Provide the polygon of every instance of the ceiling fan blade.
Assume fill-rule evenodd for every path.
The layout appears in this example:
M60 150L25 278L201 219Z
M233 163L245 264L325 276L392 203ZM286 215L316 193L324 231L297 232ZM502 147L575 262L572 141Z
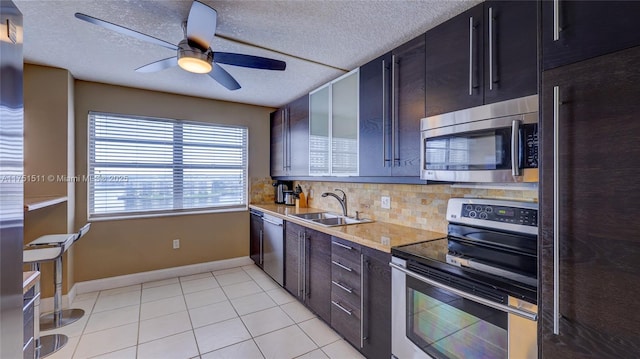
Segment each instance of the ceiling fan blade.
M175 45L160 39L139 32L119 25L84 14L80 13L75 13L75 17L81 20L97 25L116 32L136 38L136 39L148 42L165 47L172 50L176 50L179 48Z
M267 58L243 54L220 52L214 52L213 57L214 62L237 66L260 69L273 70L278 70L283 71L286 67L286 62L278 60Z
M177 59L175 56L168 58L151 63L138 68L134 71L144 73L157 72L178 65Z
M241 88L240 84L225 70L219 65L213 62L213 67L212 71L208 73L210 77L217 81L223 86L228 89L233 91Z
M197 44L201 49L206 51L209 48L215 34L217 19L217 14L216 10L198 1L194 1L192 5L188 16L186 33L188 41L193 44Z

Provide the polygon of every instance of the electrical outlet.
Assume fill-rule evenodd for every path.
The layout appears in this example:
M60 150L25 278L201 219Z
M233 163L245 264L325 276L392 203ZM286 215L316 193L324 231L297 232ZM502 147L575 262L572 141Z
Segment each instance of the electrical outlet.
M381 199L381 208L384 209L390 209L391 207L391 201L389 196L382 196Z
M173 242L173 249L179 249L180 247L180 239L174 239Z
M309 191L309 197L312 198L314 197L314 191L315 190L311 189Z
M390 244L390 238L386 236L381 236L381 243L386 246L389 246Z

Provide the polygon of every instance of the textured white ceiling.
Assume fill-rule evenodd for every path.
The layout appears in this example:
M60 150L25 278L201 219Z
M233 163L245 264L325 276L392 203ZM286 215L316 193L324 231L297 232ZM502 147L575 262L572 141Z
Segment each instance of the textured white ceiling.
M273 1L264 0L202 1L218 11L217 33L229 37L295 56L294 57L217 38L211 45L214 51L236 52L279 59L288 62L286 71L266 71L223 65L241 84L242 90L228 91L206 75L193 74L174 68L155 73L135 73L135 69L145 64L175 55L174 51L115 33L75 18L74 13L79 12L121 25L176 44L183 38L181 23L186 19L192 1L160 0L153 1L131 0L13 0L24 15L24 46L25 62L68 69L76 79L259 105L278 107L344 73L338 69L351 70L382 54L476 4L478 0L437 0L335 1L321 0ZM329 66L301 60L295 57L309 59Z

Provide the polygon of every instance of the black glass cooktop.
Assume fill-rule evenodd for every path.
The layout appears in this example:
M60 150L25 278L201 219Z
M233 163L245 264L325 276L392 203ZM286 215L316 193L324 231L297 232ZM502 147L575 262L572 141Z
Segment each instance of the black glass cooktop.
M478 250L483 251L487 250L485 246L466 242L458 238L450 236L446 238L421 242L392 248L392 255L406 260L408 269L412 267L416 270L423 268L433 269L474 281L502 290L517 298L523 298L530 302L537 303L537 287L534 274L522 272L523 275L529 276L533 275L533 282L517 280L485 272L481 270L452 264L447 261L447 256L459 257L467 259L471 258L460 253L477 253ZM522 254L513 255L509 251L497 255L507 261L516 261L523 258ZM480 254L480 256L489 256L496 253L493 248L488 248L488 254ZM508 271L517 272L517 270L505 267ZM501 267L493 263L487 263L494 267ZM535 267L536 260L533 256L532 261Z

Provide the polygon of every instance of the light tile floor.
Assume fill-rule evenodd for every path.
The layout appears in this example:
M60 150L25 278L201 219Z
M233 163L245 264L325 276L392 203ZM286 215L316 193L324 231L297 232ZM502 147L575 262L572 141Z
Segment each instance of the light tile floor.
M211 359L224 358L243 359L332 358L345 359L362 357L357 351L255 265L234 268L78 295L70 307L85 309L85 316L77 322L59 329L40 334L62 333L69 336L69 343L61 350L47 358L53 359L108 358L115 359L139 358L164 359Z

